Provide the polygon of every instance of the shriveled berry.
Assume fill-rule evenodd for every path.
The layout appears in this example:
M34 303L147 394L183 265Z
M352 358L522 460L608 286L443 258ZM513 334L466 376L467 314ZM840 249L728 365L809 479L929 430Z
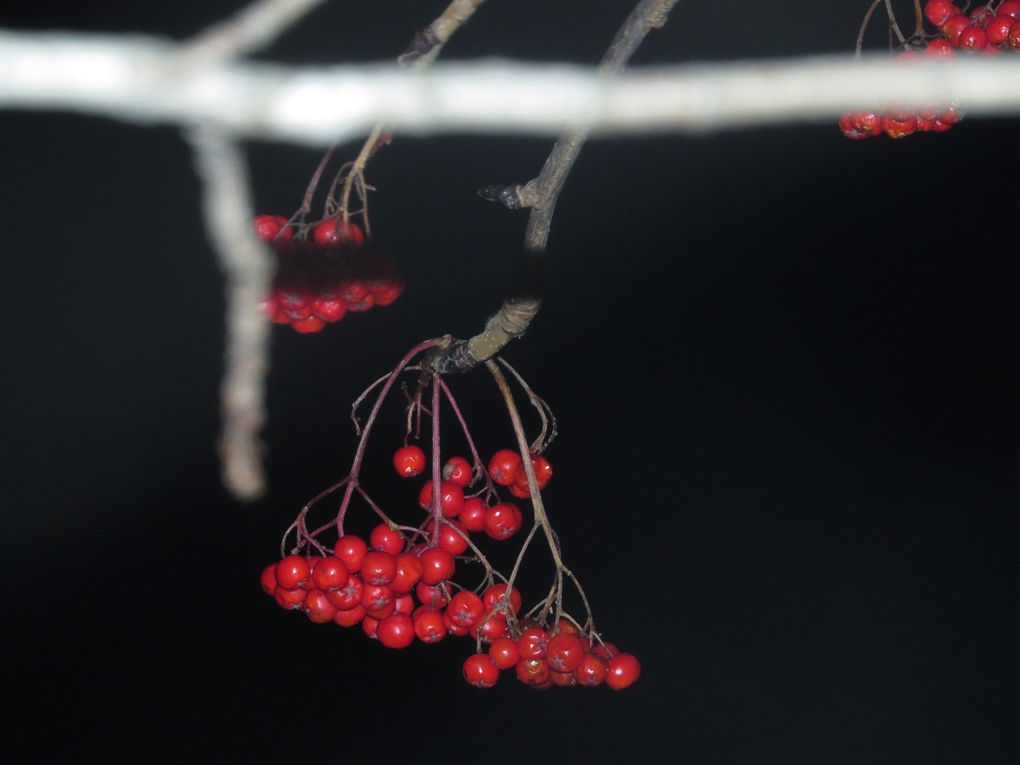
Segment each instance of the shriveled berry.
M415 445L409 445L397 449L394 454L393 459L393 464L396 471L400 476L406 478L416 476L420 474L425 470L426 464L426 456L423 450L419 447Z

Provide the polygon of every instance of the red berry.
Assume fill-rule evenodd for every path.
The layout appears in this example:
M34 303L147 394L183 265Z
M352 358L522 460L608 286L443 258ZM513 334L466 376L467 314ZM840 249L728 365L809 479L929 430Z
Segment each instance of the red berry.
M428 548L419 557L423 567L422 581L431 585L435 585L444 580L451 578L455 571L455 562L453 557L446 551L440 548Z
M552 670L550 672L550 677L553 685L567 687L576 685L577 681L573 672L565 673Z
M409 646L413 641L415 634L413 621L410 616L403 613L395 613L380 621L377 630L377 637L381 644L388 648L400 649Z
M496 452L490 460L488 468L490 476L495 483L505 486L511 485L514 481L514 473L521 460L520 455L515 451L504 449Z
M924 10L924 15L927 20L936 27L940 27L946 20L959 13L958 8L949 0L929 0L925 3Z
M506 635L508 623L502 614L487 615L481 620L472 626L471 631L472 635L480 639L484 642L490 642Z
M377 631L379 623L379 619L366 614L361 621L362 629L365 635L371 639L377 639Z
M420 603L426 606L434 607L438 609L443 608L449 603L449 598L448 594L445 590L433 585L420 581L415 588L415 593Z
M359 537L355 535L346 535L338 540L334 547L334 555L345 563L350 574L360 571L361 565L368 548L367 544Z
M384 522L374 527L370 535L370 546L375 549L386 552L394 556L398 555L404 548L404 538L398 530L392 529Z
M260 584L264 592L268 595L273 596L275 590L278 584L275 573L276 564L270 564L263 569L260 578Z
M846 137L857 140L866 138L881 134L882 130L882 120L881 115L870 112L856 112L843 114L840 118L839 125L841 130Z
M607 673L605 681L608 686L614 690L621 690L631 685L639 678L641 670L640 665L636 657L629 653L621 653L607 661Z
M361 577L366 585L386 585L393 581L396 574L396 562L395 557L383 551L371 550L365 554L361 567Z
M283 228L287 223L287 218L281 216L265 215L261 215L254 218L253 225L257 236L264 241L273 241L282 230L284 232L279 236L279 240L287 241L293 239L293 230L289 227Z
M345 315L347 311L347 307L343 300L337 297L329 296L331 297L320 296L314 301L312 310L315 316L328 323L332 323L341 320Z
M581 641L576 635L564 632L553 636L549 642L546 653L546 660L553 671L564 673L571 673L577 669L585 652Z
M296 589L309 579L311 573L306 559L298 555L288 555L276 564L275 576L279 585L286 589Z
M349 577L346 565L338 557L330 556L317 560L312 572L312 581L318 589L325 591L335 591L345 586Z
M542 659L545 657L547 648L550 640L548 633L543 629L537 626L526 627L522 632L518 640L518 646L520 654L523 659Z
M471 464L463 457L456 456L449 459L443 467L442 476L445 481L449 481L462 487L466 487L471 481L473 472Z
M299 319L291 321L291 327L298 332L304 334L316 333L322 330L325 326L325 322L317 316L311 315L306 318Z
M446 627L443 621L443 615L441 611L430 606L421 606L414 611L413 619L415 635L424 643L434 643L443 639L447 633Z
M499 677L499 669L493 662L487 654L475 654L468 657L463 666L463 674L466 681L473 686L481 688L489 688L495 685Z
M321 222L316 226L313 232L313 240L319 247L333 247L345 245L350 245L354 247L360 247L364 242L364 235L359 226L351 222L345 223L338 219Z
M468 548L467 533L457 521L451 520L441 524L437 539L437 545L454 556L458 556L464 553ZM434 523L430 520L423 529L430 534L434 534Z
M454 595L447 609L447 613L452 622L463 627L471 627L486 613L481 597L470 591L461 591Z
M465 500L463 490L459 485L450 481L440 481L440 506L442 514L447 517L455 517L462 511ZM433 483L431 479L424 484L419 494L419 505L426 510L431 511L433 506Z
M350 627L361 622L366 617L366 611L359 603L355 608L346 610L338 610L334 617L334 623L342 627Z
M333 591L327 591L326 595L330 602L340 610L349 610L358 607L361 603L364 586L362 581L359 575L355 574L349 576L344 586L337 590Z
M421 474L425 470L426 464L426 456L424 452L420 447L413 445L409 445L397 449L393 457L393 464L396 471L401 477L408 478Z
M522 600L520 592L516 588L512 588L510 593L509 604L506 600L507 584L495 584L487 588L483 595L483 602L487 612L498 609L502 610L503 608L508 606L510 611L514 614L518 613L522 605Z
M1018 20L1010 27L1008 38L1009 45L1013 48L1020 48L1020 20Z
M943 24L941 29L943 36L951 42L955 46L959 47L959 39L962 32L971 26L970 19L961 13L950 18Z
M526 658L522 656L521 660L517 664L515 668L516 675L520 681L536 688L546 687L551 683L549 666L543 659L537 658Z
M386 585L371 585L365 584L362 591L361 604L370 614L373 612L382 612L395 607L394 596L391 590Z
M477 497L466 498L463 507L459 515L459 521L463 528L469 531L476 532L484 530L485 526L485 517L488 507L483 500Z
M553 475L553 470L550 462L544 456L538 455L534 455L531 459L539 489L543 489L547 486ZM528 484L524 462L522 461L515 470L515 484L527 488Z
M413 596L407 593L397 595L395 592L395 612L410 615L414 611L415 605Z
M963 29L958 39L958 47L964 50L971 51L980 51L985 49L988 44L988 39L984 29L976 26L972 26Z
M376 306L384 307L389 305L397 299L401 295L404 290L404 286L403 282L398 281L390 284L387 289L380 291L373 291L374 302Z
M322 624L332 622L338 610L328 599L323 591L317 589L313 589L307 592L302 606L311 622Z
M883 129L887 135L895 139L901 138L913 134L917 128L917 122L916 117L909 115L897 114L883 116Z
M453 621L452 620L448 611L443 613L443 623L449 633L458 636L466 636L470 631L470 627L465 627Z
M934 38L928 42L924 52L927 57L945 57L952 56L954 52L954 47L947 39L941 38Z
M982 5L971 10L969 15L973 25L980 28L984 28L991 20L995 15L987 5Z
M607 667L606 660L594 653L585 653L579 665L575 671L575 676L579 685L586 686L596 686L602 684L605 680L607 673Z
M306 594L304 590L298 589L288 589L278 585L274 591L274 598L280 607L289 610L296 610L301 608Z
M997 15L1010 17L1014 19L1020 20L1020 0L1006 0L997 8Z
M521 656L516 642L511 638L505 637L501 637L494 640L489 648L489 655L494 664L501 669L508 669L516 665Z
M396 573L389 586L396 593L408 593L419 581L423 573L423 566L419 558L411 553L402 553L396 556Z
M606 642L601 644L597 645L592 648L593 653L607 661L620 653L618 648L614 643Z
M505 540L512 536L520 530L523 520L521 512L513 503L500 503L489 508L485 518L485 532L494 539Z

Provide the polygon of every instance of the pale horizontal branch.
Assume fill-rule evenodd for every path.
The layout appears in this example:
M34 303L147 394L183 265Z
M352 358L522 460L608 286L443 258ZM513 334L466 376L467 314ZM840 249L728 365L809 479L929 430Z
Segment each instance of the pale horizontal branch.
M303 69L232 61L201 66L174 44L152 38L0 32L0 108L70 110L144 123L207 124L239 136L325 145L363 135L380 119L400 133L423 134L449 132L556 134L569 127L604 134L698 131L804 120L829 120L843 110L892 104L915 106L955 102L968 114L1020 112L1020 62L1014 56L971 57L907 64L882 58L853 63L848 56L646 68L608 80L583 67L492 60L438 65L424 72L411 72L392 66L345 66Z

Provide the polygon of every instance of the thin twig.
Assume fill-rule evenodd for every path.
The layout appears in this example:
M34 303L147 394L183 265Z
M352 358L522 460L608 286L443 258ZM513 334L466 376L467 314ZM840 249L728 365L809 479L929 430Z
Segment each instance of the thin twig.
M324 2L324 0L255 0L228 19L208 27L186 44L188 55L204 62L213 59L219 60L237 57L255 52L270 44L294 24Z

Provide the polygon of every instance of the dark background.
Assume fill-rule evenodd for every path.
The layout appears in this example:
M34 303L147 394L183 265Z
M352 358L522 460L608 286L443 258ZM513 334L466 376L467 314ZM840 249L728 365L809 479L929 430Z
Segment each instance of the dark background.
M549 453L558 474L545 494L569 562L585 583L605 637L642 658L643 678L626 692L564 688L535 694L507 676L485 693L459 679L466 641L389 652L360 635L284 613L260 592L257 577L301 503L346 472L356 442L347 417L354 396L423 337L477 332L516 270L525 218L477 199L479 185L527 180L539 171L550 141L466 136L398 140L370 165L377 244L399 263L410 286L394 306L351 317L313 337L275 329L269 397L269 497L250 507L235 503L221 490L214 450L222 349L222 282L204 234L189 154L177 131L61 114L0 113L4 242L0 268L3 328L4 686L32 761L102 757L109 761L364 761L822 763L1015 762L1017 749L1018 414L1016 121L969 119L948 133L850 143L830 124L747 130L710 136L596 141L586 147L558 206L549 248L547 303L525 340L505 352L558 413L562 435ZM683 3L638 54L635 64L850 51L866 2L779 2ZM447 59L493 56L595 62L632 3L490 0L448 47ZM294 29L264 56L293 63L391 59L444 2L333 2ZM0 25L20 28L150 32L184 38L240 4L203 2L77 4L39 1L4 5ZM259 210L286 213L295 208L319 153L270 143L249 146ZM486 452L511 443L492 384L479 372L452 382ZM399 516L417 491L393 477L386 457L401 439L399 404L382 421L365 479Z

